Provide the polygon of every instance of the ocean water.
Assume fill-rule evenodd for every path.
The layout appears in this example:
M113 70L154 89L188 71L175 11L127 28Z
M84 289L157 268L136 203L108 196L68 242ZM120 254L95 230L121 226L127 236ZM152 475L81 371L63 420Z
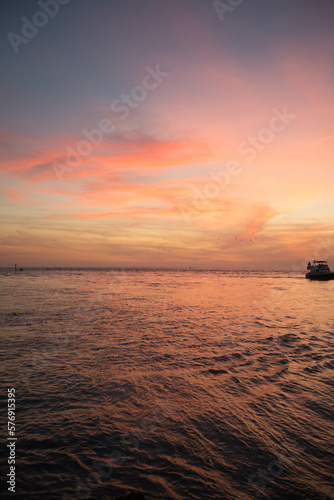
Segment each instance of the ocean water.
M1 445L7 471L7 387L16 389L16 494L9 493L2 479L2 498L43 499L112 499L134 490L142 492L146 499L248 500L253 499L333 499L333 384L334 282L310 282L297 272L236 272L181 270L67 270L29 270L14 273L2 271L0 277L1 297L1 399L4 405L1 410Z

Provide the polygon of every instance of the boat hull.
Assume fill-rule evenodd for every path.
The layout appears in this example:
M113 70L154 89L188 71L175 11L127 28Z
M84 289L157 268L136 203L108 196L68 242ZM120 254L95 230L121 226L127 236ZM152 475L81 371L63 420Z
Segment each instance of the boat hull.
M312 280L323 281L334 280L334 272L332 273L314 274L308 273L306 276L306 278Z

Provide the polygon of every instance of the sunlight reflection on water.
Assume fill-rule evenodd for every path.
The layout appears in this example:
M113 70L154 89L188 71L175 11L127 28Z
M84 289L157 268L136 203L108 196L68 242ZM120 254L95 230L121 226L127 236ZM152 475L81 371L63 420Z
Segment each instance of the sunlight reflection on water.
M332 426L333 314L333 282L315 283L301 278L297 273L146 270L69 270L57 271L29 270L19 275L2 276L2 379L17 388L19 413L20 473L18 488L26 498L61 498L62 494L88 498L111 498L132 489L144 491L146 498L174 499L309 498L332 498L330 461L331 451L328 441ZM102 461L110 464L100 473L100 485L87 479Z

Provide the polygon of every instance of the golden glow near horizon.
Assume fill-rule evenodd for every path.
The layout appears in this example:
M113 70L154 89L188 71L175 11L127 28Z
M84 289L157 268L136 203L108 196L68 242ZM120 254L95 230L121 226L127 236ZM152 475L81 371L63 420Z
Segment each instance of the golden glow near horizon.
M333 65L331 51L334 36L328 20L334 8L331 3L311 7L298 0L290 6L263 6L257 0L250 6L242 3L220 19L212 4L195 5L187 0L160 5L140 0L134 11L129 6L89 5L85 11L73 2L65 7L28 43L20 45L16 54L10 42L2 49L7 69L3 92L4 110L1 126L1 266L12 266L15 261L24 266L120 266L125 265L266 268L290 268L312 258L333 259L334 104ZM4 32L20 32L20 17L34 15L33 6L26 7L28 13L8 6L10 13L2 23ZM88 26L85 37L81 38L82 26Z

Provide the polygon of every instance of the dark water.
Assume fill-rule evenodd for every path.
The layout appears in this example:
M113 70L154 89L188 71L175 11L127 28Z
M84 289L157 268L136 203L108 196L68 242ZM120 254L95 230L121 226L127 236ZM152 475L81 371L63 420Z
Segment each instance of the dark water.
M6 483L2 480L3 498L41 499L82 498L111 499L132 490L142 491L148 499L333 499L333 327L334 282L309 282L297 273L134 270L28 270L24 272L1 274L1 401L7 406L7 386L16 388L16 494L6 493ZM7 417L2 413L2 455L6 458Z

